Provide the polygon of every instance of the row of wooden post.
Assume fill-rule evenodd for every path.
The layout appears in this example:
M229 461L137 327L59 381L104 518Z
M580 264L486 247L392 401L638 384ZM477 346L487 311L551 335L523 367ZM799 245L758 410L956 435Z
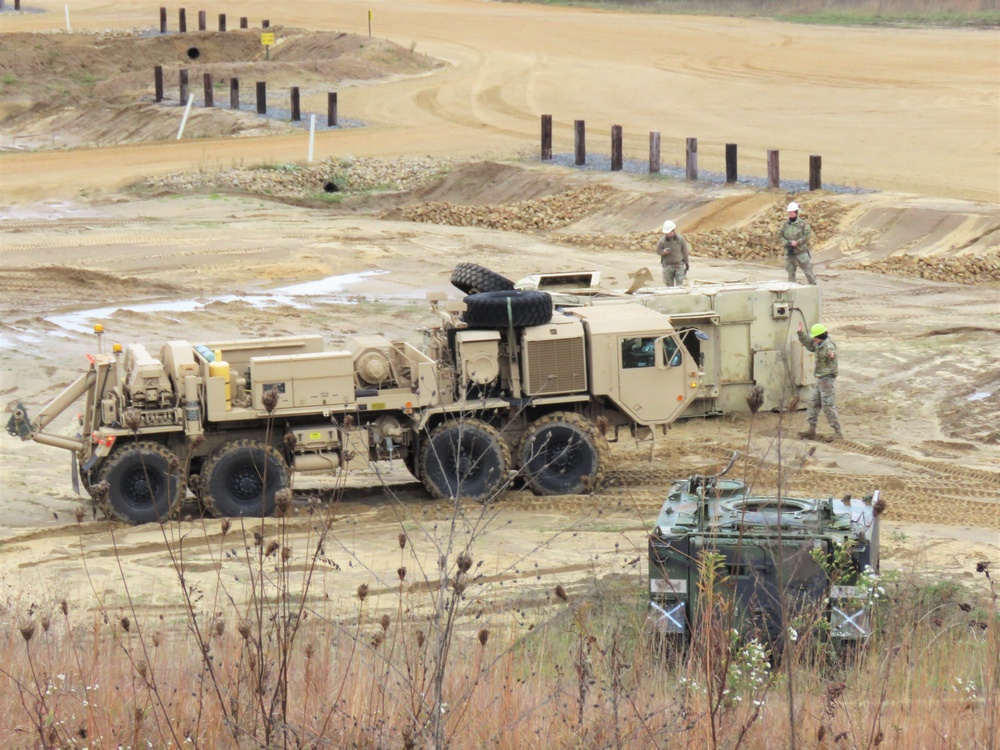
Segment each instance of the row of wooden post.
M338 113L338 92L328 92L328 102L327 123L329 127L337 127ZM266 82L259 80L256 84L256 113L263 115L267 113L266 90ZM300 96L300 87L291 87L290 99L291 121L301 121ZM209 108L214 107L214 94L212 74L207 72L203 74L204 96L204 107ZM189 71L182 68L179 72L179 100L182 105L187 103L189 95ZM154 73L155 101L160 102L164 100L163 66L155 66ZM230 78L230 109L239 110L240 90L239 78Z
M613 125L611 131L611 171L620 171L623 167L623 138L622 125ZM694 181L698 179L698 138L686 138L685 179ZM574 120L574 161L578 167L586 164L585 125L584 120ZM541 115L541 160L546 161L553 159L552 140L552 115ZM737 155L737 144L725 144L726 183L738 182ZM660 172L660 151L661 137L659 132L651 131L649 135L649 173ZM780 187L779 150L767 150L768 187L775 188ZM809 190L821 190L822 157L814 154L809 157Z
M186 8L180 8L178 12L178 31L181 33L187 33L187 25ZM164 34L168 33L167 17L167 7L160 6L160 34ZM198 31L207 31L207 15L206 11L200 10L198 13ZM221 12L218 16L218 30L224 33L227 29L227 15ZM248 29L248 17L240 17L239 22L239 29ZM261 21L261 28L269 28L269 20L265 19ZM19 7L21 0L16 0Z

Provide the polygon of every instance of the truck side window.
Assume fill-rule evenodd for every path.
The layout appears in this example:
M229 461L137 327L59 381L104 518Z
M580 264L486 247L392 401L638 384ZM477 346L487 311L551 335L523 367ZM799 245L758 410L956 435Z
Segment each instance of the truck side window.
M682 353L676 341L673 338L667 337L662 339L664 351L664 362L671 367L676 367L681 365L683 361Z
M622 339L622 369L630 369L655 366L655 345L656 339L652 337L638 337Z

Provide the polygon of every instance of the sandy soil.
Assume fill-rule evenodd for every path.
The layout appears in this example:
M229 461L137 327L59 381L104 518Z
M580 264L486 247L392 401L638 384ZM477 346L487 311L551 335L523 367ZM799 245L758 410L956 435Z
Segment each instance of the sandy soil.
M848 197L838 230L817 254L827 322L844 355L839 397L848 440L835 445L780 441L790 489L803 494L860 494L880 486L888 501L885 565L971 578L976 560L1000 560L1000 378L995 351L1000 318L996 287L885 277L848 266L896 252L936 254L995 250L998 235L996 38L989 32L822 29L748 20L653 17L450 0L385 2L375 12L375 32L449 63L433 73L346 88L341 113L370 125L319 136L317 155L501 155L536 150L539 113L554 113L558 150L569 151L572 120L584 117L595 134L621 122L631 156L644 159L648 130L663 129L668 160L679 160L684 135L700 136L702 168L719 169L723 142L739 142L743 169L762 173L765 148L781 148L784 176L803 177L808 153L823 153L826 180L926 194L928 199L886 194ZM0 155L5 219L0 224L0 391L5 409L22 400L34 412L76 377L95 343L89 329L102 321L113 340L142 342L317 332L332 344L354 331L415 338L426 317L425 292L446 290L454 262L470 259L517 277L534 271L597 268L620 279L651 258L632 251L554 244L560 233L525 234L384 220L348 205L341 214L227 195L136 200L114 192L125 183L176 169L302 158L304 135L202 140ZM685 422L656 446L619 444L609 487L598 496L545 499L514 491L493 509L462 507L460 537L490 517L473 550L492 586L488 599L516 601L511 593L581 585L596 577L643 572L636 561L669 479L720 466L732 449L746 449L766 467L756 482L763 492L776 482L778 436L804 422L802 414ZM88 516L78 526L66 452L4 438L0 443L0 582L16 602L68 598L87 604L94 590L111 604L122 600L121 570L147 606L171 613L178 599L162 536L176 548L185 539L189 582L208 587L218 571L239 580L240 566L223 553L241 547L234 530L223 540L219 521L195 519L167 527L116 528ZM334 507L333 536L317 596L346 601L359 582L395 587L400 525L413 541L406 554L432 577L448 507L430 501L397 470L395 496L376 490L374 475L355 478ZM598 175L626 196L559 232L621 233L653 229L667 212L701 231L738 228L785 196L647 181ZM538 167L514 180L501 171L423 191L411 200L495 203L551 192L592 178ZM354 2L282 8L249 1L240 12L299 27L363 32L368 7ZM155 9L129 1L109 5L86 0L72 9L78 28L149 26ZM777 260L754 263L695 257L695 281L781 278ZM291 542L297 556L307 553L315 518L306 512L322 483L299 483ZM62 5L37 4L51 13L4 17L4 33L60 26ZM96 189L101 201L79 200L80 192Z
M373 34L448 62L448 68L430 76L400 79L384 86L359 85L343 90L340 102L342 116L368 122L370 127L320 134L317 156L410 154L473 157L538 151L539 114L554 115L557 152L571 152L573 120L587 121L592 150L606 151L611 124L623 125L627 156L646 159L649 131L662 131L664 161L681 162L685 137L699 137L701 168L721 171L724 142L738 143L743 173L763 175L766 149L780 149L784 178L804 178L810 153L822 154L827 182L997 202L1000 167L1000 88L996 75L996 34L992 31L853 29L792 25L762 20L652 16L460 0L433 0L417 3L388 0L375 8ZM210 139L72 152L19 154L0 158L6 201L75 195L81 188L112 187L151 174L212 164L304 158L307 136L295 133L252 142ZM367 34L368 2L307 3L282 8L257 0L239 6L256 26L261 16L281 25ZM149 28L158 25L155 7L129 0L112 4L83 0L72 8L75 28ZM4 32L51 30L63 27L62 5L45 0L31 5L50 12L4 17ZM306 111L324 111L325 92L303 101ZM232 9L208 4L209 17Z

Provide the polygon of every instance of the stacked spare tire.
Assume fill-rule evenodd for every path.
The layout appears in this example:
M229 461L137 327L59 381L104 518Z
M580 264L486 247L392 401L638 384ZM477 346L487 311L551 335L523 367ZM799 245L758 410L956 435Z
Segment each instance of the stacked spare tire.
M459 263L451 275L451 283L467 295L464 300L467 307L463 320L470 328L493 329L541 325L551 320L553 308L551 297L547 292L516 290L511 280L491 270L473 263Z

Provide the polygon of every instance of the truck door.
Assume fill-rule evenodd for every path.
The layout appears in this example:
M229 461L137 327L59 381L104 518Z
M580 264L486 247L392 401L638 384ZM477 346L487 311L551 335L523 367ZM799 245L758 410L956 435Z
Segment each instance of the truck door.
M638 422L645 425L672 422L698 392L698 369L691 355L674 334L665 335L619 336L618 404Z

